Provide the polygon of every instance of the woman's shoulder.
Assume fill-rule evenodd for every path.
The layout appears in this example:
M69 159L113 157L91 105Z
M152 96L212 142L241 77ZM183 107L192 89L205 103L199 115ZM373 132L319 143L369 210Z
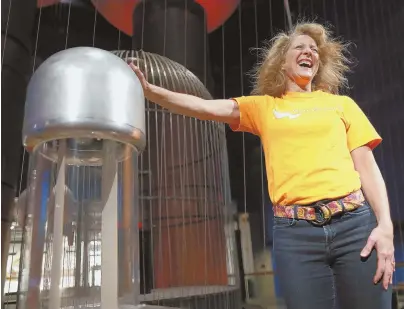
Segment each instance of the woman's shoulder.
M331 98L333 98L337 100L344 101L353 101L353 100L348 94L338 93L332 93L323 91L319 91L323 96L327 96Z
M246 96L242 96L233 98L233 100L237 101L239 103L257 105L261 105L259 106L271 104L274 100L274 97L272 97L268 95L248 95Z
M342 107L353 104L356 104L354 100L348 95L344 94L336 94L322 91L321 94L324 99L325 99L324 102L331 104L335 104L340 106Z
M264 100L273 99L273 97L269 95L259 95L251 94L249 95L245 95L238 97L239 98L241 98L249 100ZM235 98L237 99L237 97Z

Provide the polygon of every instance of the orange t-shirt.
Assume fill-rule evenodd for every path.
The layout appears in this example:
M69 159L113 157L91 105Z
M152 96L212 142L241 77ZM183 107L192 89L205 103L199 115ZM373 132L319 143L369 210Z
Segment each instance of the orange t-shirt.
M354 167L350 152L360 146L367 145L372 149L378 145L382 140L366 116L354 101L346 96L334 95L320 91L308 93L288 93L281 98L276 98L269 96L247 96L233 99L238 103L240 112L240 123L235 126L231 126L234 131L244 131L260 136L264 150L269 192L273 204L284 205L301 204L308 204L321 200L341 197L361 188L361 182L359 176Z

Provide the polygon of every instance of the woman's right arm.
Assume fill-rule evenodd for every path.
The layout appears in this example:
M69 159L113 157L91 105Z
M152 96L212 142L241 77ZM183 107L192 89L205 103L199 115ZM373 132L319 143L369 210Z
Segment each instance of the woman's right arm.
M226 99L214 100L205 100L198 97L186 94L174 92L148 83L140 69L133 64L129 64L140 80L146 98L151 101L172 112L195 118L202 120L210 120L227 123L231 125L240 123L240 114L238 104L233 100Z

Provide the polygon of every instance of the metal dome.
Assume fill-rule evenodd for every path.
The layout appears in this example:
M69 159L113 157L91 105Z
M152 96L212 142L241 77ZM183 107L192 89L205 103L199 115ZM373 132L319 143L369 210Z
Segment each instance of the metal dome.
M30 149L43 142L65 138L92 138L109 139L130 144L141 150L145 147L145 135L144 96L139 80L122 60L108 52L97 48L85 47L76 47L59 52L53 55L44 62L33 75L28 85L25 108L25 115L23 129L23 141L25 146Z
M26 192L17 200L17 204L25 203L20 221L24 223L24 240L26 253L22 258L19 282L18 308L132 308L139 304L138 235L137 157L145 146L145 99L139 80L126 63L109 52L96 48L80 47L66 50L55 54L42 63L30 80L27 93L23 133L25 146L31 150ZM97 254L97 260L90 261L93 254Z

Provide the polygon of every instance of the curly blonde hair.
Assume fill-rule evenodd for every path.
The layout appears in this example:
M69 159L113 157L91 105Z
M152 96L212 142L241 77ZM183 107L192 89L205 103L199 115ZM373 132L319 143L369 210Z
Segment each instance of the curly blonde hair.
M286 84L287 78L282 68L285 59L285 55L290 46L292 40L295 36L302 35L308 35L315 41L318 47L320 60L318 71L312 82L312 90L320 90L334 94L338 94L341 89L348 86L347 79L345 75L349 70L349 65L351 62L346 55L348 44L331 37L331 32L324 26L317 23L298 23L288 32L284 32L280 33L267 43L265 47L260 50L261 61L256 66L251 73L253 80L253 95L270 95L276 97L280 97L286 92Z

